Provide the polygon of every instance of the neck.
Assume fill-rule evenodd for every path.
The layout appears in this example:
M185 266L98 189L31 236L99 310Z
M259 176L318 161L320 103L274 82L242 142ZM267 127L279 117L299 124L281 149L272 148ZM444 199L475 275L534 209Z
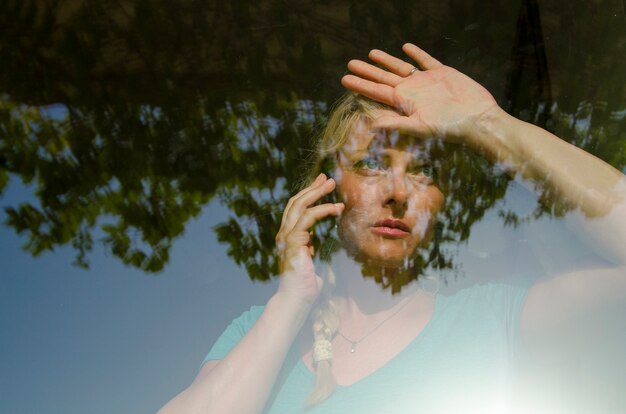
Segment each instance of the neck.
M337 279L337 288L334 295L340 298L342 311L354 317L360 316L362 318L385 312L391 311L409 298L414 296L419 290L415 276L415 269L403 269L362 264L357 262L348 256L343 251L333 256L332 267ZM399 289L393 289L396 285Z

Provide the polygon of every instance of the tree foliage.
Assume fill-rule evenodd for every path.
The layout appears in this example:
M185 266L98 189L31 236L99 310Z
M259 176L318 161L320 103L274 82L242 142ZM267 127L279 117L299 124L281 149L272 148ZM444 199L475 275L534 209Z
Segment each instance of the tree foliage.
M38 202L5 207L7 225L28 236L25 249L35 255L69 243L77 250L76 263L86 267L97 227L106 235L101 241L121 261L154 273L165 267L173 241L182 235L188 222L214 197L231 209L231 219L215 228L219 240L229 245L228 254L239 264L244 265L253 279L266 279L275 273L274 238L287 197L297 188L316 132L324 122L327 109L341 91L338 81L349 58L363 57L371 47L381 48L397 54L402 43L410 39L486 86L510 113L543 126L622 169L626 166L625 118L626 38L623 28L624 15L619 2L547 1L495 2L486 8L482 2L457 0L405 2L340 1L328 2L153 0L126 1L7 0L0 21L0 192L17 177L32 185ZM445 224L459 241L468 237L471 226L505 192L507 180L485 179L484 192L463 192L462 209L450 214ZM540 212L557 211L546 192Z

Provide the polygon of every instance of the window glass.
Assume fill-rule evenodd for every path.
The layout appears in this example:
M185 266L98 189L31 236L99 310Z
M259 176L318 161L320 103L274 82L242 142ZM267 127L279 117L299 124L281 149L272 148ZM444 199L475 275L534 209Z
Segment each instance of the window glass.
M188 387L207 361L232 359L231 371L220 369L198 386L250 396L251 404L273 413L303 411L322 363L327 362L339 387L310 399L311 412L621 412L626 404L626 327L623 316L626 309L626 135L626 42L624 6L620 2L510 1L327 2L69 1L30 2L7 0L0 21L0 244L1 412L111 413L180 412L187 400L175 396ZM266 311L276 296L312 302L297 326L292 299L289 312ZM262 313L276 325L257 334L264 340L233 352ZM273 387L246 387L245 377L259 367ZM274 368L240 357L253 348L262 362L276 357ZM324 288L302 291L305 277ZM437 60L424 57L405 42L413 43Z

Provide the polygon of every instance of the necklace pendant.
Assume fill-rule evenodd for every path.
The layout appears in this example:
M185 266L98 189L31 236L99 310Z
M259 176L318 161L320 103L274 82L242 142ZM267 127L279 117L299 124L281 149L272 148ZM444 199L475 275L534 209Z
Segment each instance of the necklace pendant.
M353 353L357 352L356 351L355 346L357 345L354 343L353 342L351 348L350 352Z

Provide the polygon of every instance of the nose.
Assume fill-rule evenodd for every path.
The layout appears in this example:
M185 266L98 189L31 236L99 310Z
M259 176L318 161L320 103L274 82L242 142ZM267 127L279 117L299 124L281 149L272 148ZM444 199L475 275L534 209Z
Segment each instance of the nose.
M409 195L410 184L407 182L408 178L404 171L395 171L388 175L388 191L385 200L385 204L389 204L396 208L406 209Z

